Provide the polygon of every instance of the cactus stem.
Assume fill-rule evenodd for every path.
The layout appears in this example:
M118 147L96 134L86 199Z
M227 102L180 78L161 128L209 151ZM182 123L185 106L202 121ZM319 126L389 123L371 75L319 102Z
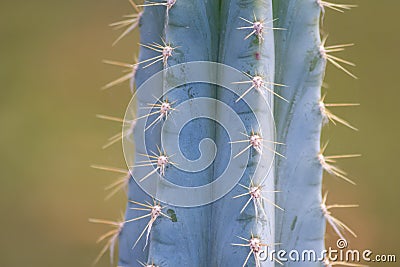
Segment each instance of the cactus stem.
M262 20L257 19L257 18L254 12L254 20L253 22L242 17L238 17L242 20L246 22L252 26L245 26L239 27L236 29L241 30L246 30L251 29L252 31L246 36L245 36L244 40L247 40L250 36L255 35L256 35L261 44L264 39L263 35L264 33L264 29L277 30L286 30L282 28L266 27L265 26L266 23L271 23L277 20L277 19L272 20L268 21Z
M229 143L233 144L238 143L249 142L249 145L247 146L241 151L236 155L233 157L236 158L246 151L248 149L252 147L254 149L259 153L262 154L262 149L263 147L280 156L284 158L286 157L276 151L271 149L267 146L264 145L264 142L269 143L284 145L283 143L276 142L274 141L264 140L259 133L257 133L252 130L251 134L249 135L245 133L240 133L247 137L247 139L230 142Z
M327 109L327 107L346 107L359 106L359 104L355 103L329 103L331 104L324 103L324 100L326 96L326 93L321 99L319 103L319 108L323 118L323 124L327 124L330 120L335 126L337 122L338 123L342 124L356 131L358 131L358 129L345 120L337 116Z
M156 114L160 115L151 123L145 128L145 132L146 131L153 126L158 122L162 121L164 118L168 120L168 115L173 111L177 111L177 109L173 108L172 105L176 103L176 101L170 102L167 99L163 101L157 100L158 103L154 104L148 104L148 107L144 107L141 109L158 109L157 111L153 112L152 112L141 117L137 118L137 120L151 116Z
M269 247L269 245L267 244L263 244L260 238L259 238L251 233L251 237L252 238L248 239L238 236L237 237L247 243L242 244L240 243L234 243L230 245L243 247L247 247L251 248L246 258L242 267L246 266L247 263L251 255L253 254L256 266L256 267L260 267L261 266L260 259L260 253L262 252L262 248L265 247ZM282 265L283 265L281 262L274 258L275 261Z
M239 183L239 187L240 186L248 191L247 192L233 197L234 198L238 198L249 195L250 197L241 210L240 213L242 213L246 208L249 205L250 201L253 201L255 212L256 218L258 218L258 207L262 211L265 217L267 217L267 215L264 209L262 204L262 200L266 201L277 208L283 211L283 209L277 205L267 198L262 195L263 192L271 192L275 193L281 191L263 191L263 186L261 185L255 185L253 181L251 179L249 186L246 186Z
M115 229L109 231L102 235L98 238L97 243L99 243L108 238L106 244L102 249L99 254L94 261L93 265L97 263L107 250L109 250L110 254L110 261L112 265L113 263L114 249L116 244L118 241L118 237L124 225L124 223L123 219L121 220L116 222L107 220L99 219L89 219L89 222L94 223L108 225L114 227ZM123 215L121 215L122 217L123 218Z
M142 207L140 208L131 208L129 209L144 211L149 211L149 213L145 215L141 216L125 221L125 223L136 221L147 217L151 217L148 223L135 242L133 246L133 248L136 246L139 241L146 231L147 231L146 236L146 242L144 247L143 250L145 249L148 243L148 240L153 224L159 216L163 216L171 220L170 216L169 216L161 211L167 207L163 207L159 202L158 204L154 198L153 200L153 205L149 204L151 203L146 202L146 204L130 200L130 202L135 204Z
M119 191L123 189L126 190L129 182L130 176L130 172L127 170L122 169L118 168L105 166L99 165L91 165L91 167L95 169L125 174L123 176L118 178L117 180L106 187L105 186L105 190L110 190L110 192L105 198L105 200L108 200L113 196Z
M103 60L103 63L109 64L111 65L118 66L126 68L127 69L122 72L129 72L121 77L115 80L114 80L102 87L102 90L105 90L115 86L129 80L134 79L138 66L137 64L132 64L115 61L107 60Z
M120 36L113 42L112 46L116 45L118 42L126 36L138 26L139 24L140 19L143 13L143 12L136 4L133 0L129 0L130 3L135 10L136 12L135 14L125 15L124 17L128 19L112 23L108 25L117 30L117 29L126 28Z
M127 121L127 123L130 123L130 127L129 127L124 131L122 133L120 132L114 135L107 139L110 141L103 146L102 145L102 149L105 149L116 143L120 141L127 136L133 134L133 131L136 125L136 120L131 120L133 121ZM105 115L101 115L99 114L95 116L98 118L107 120L112 121L124 123L125 122L123 119L111 116Z
M339 168L333 165L333 163L336 163L336 159L351 158L362 156L359 154L337 155L331 156L324 156L323 154L327 146L327 142L321 150L318 156L318 158L319 162L324 170L328 173L335 176L340 178L354 185L356 183L347 177L347 173L342 170Z
M159 170L161 176L165 176L165 172L166 168L169 164L173 165L177 164L171 161L170 162L169 156L166 155L165 151L163 152L157 147L159 153L158 156L155 152L150 152L154 155L143 154L139 154L139 155L144 156L148 158L148 160L140 161L137 163L142 163L134 166L132 167L140 167L153 166L155 163L157 167L150 172L141 179L140 182L144 181L146 179Z
M338 4L325 1L319 0L316 1L316 2L320 7L323 14L325 13L325 7L343 13L347 10L349 10L352 8L358 7L356 6L358 5L342 4Z
M351 208L358 207L358 205L336 205L338 204L332 205L326 205L327 198L328 192L326 192L322 200L321 207L322 212L326 220L331 226L338 236L342 239L346 240L343 235L342 233L345 229L346 230L355 237L357 237L357 235L345 224L341 221L335 218L331 215L331 213L330 209L335 208Z
M247 81L235 82L232 84L245 84L249 83L252 85L234 102L238 102L254 88L257 91L262 94L264 94L264 91L267 91L287 102L289 102L287 100L278 94L272 89L266 86L266 84L275 85L275 86L288 87L284 85L266 81L259 75L252 76L246 73L243 73L247 76L252 80Z
M340 52L345 50L345 47L353 46L355 44L345 44L341 45L325 46L325 44L327 39L327 35L322 41L321 46L320 44L319 52L322 58L328 61L334 65L334 66L343 71L350 76L356 79L358 79L358 78L343 66L340 63L351 66L355 67L355 64L351 62L335 56L329 54L331 53Z
M161 45L157 43L153 43L148 45L139 43L139 45L148 49L150 49L157 52L161 54L152 58L147 59L143 61L137 63L137 65L144 63L151 62L146 65L142 68L146 68L162 60L164 68L166 68L168 64L168 58L172 56L173 51L179 47L172 47L171 44L167 44L162 38L163 45Z

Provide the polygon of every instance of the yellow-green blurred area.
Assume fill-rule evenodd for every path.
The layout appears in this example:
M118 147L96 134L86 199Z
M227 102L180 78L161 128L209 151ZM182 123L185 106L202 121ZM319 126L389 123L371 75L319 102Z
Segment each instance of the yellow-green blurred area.
M88 167L93 163L125 167L120 144L105 150L100 149L107 138L120 130L118 123L104 121L94 118L97 113L122 116L130 97L129 87L127 83L107 91L100 91L101 86L122 74L120 68L101 64L102 58L130 62L137 50L138 33L126 37L115 47L110 46L120 32L109 30L108 24L133 11L127 0L16 1L1 1L0 8L0 81L0 166L1 170L0 191L1 222L0 255L0 266L58 266L90 266L101 247L95 243L97 237L109 228L90 224L87 218L117 219L124 208L125 198L121 195L104 202L104 189L117 175L95 170ZM329 65L327 74L327 102L360 102L362 106L353 108L335 108L338 114L354 124L361 130L356 132L341 126L331 126L324 128L324 140L330 140L326 154L363 153L362 158L341 160L340 164L357 183L357 187L330 176L325 177L325 189L329 191L329 203L359 203L361 208L349 210L337 210L335 214L357 232L359 237L350 241L351 248L370 249L377 253L399 254L399 199L400 180L398 159L399 151L399 95L397 77L400 52L398 45L400 38L397 20L400 1L363 1L359 0L360 7L344 14L328 10L325 16L324 28L329 35L328 44L356 43L355 47L347 49L342 56L357 63L354 73L361 79L354 80ZM333 243L337 240L329 228L326 241ZM109 266L108 255L99 262L98 266ZM373 263L369 266L399 266L395 264L381 264Z

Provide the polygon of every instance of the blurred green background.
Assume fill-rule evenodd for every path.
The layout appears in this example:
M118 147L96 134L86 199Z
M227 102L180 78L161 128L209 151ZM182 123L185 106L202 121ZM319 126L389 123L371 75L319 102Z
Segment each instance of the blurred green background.
M109 228L88 223L88 217L115 219L124 208L124 197L120 195L106 202L103 188L111 182L115 175L91 169L88 165L95 163L123 167L124 163L120 144L105 150L100 148L107 138L119 130L119 124L95 119L95 113L122 116L130 97L128 85L124 84L108 91L100 91L100 87L121 74L120 69L102 64L101 59L111 59L130 62L137 50L138 37L135 32L114 47L110 46L119 33L109 29L106 24L120 19L121 15L132 13L128 0L113 0L59 1L40 0L36 1L2 1L0 7L0 82L0 166L1 170L0 189L1 224L0 266L58 266L89 266L101 248L95 242L96 238ZM345 128L329 126L324 131L324 140L330 139L328 154L363 153L363 158L344 160L339 165L347 170L357 183L356 187L329 176L325 177L325 188L329 189L331 203L360 203L360 208L349 211L338 210L336 214L358 233L359 237L350 241L352 248L368 248L377 253L399 254L400 242L399 224L400 184L397 162L400 146L396 140L399 136L399 89L395 82L400 58L398 46L400 39L397 17L400 1L359 1L360 7L345 14L327 11L324 27L329 33L328 45L353 42L357 45L347 50L342 56L357 63L355 72L361 80L354 80L329 65L326 80L329 85L328 102L361 102L361 107L337 109L338 113L361 129L358 133ZM108 258L104 257L97 266L109 266ZM328 231L327 242L335 242L332 231ZM369 266L399 266L395 264L372 264Z

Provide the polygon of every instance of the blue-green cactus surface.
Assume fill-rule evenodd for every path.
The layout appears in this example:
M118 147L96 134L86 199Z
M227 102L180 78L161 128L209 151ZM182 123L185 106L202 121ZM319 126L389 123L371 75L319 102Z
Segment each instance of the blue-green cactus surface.
M334 223L322 196L322 175L324 170L345 179L345 173L330 164L329 157L322 156L320 136L323 124L330 119L349 126L347 122L327 112L320 96L327 60L354 77L341 63L353 65L349 62L330 57L329 53L342 51L345 46L326 46L320 34L321 16L327 8L346 10L353 6L333 4L318 0L165 0L137 5L130 0L140 15L133 16L140 29L140 50L138 62L133 65L132 87L137 88L133 101L136 117L125 116L125 124L137 123L133 132L125 132L122 139L133 144L134 150L124 149L131 175L128 187L128 203L124 219L114 237L119 236L119 267L146 266L237 267L244 266L330 266L328 259L294 261L267 254L274 250L314 251L318 258L325 247L324 238L326 222L332 225L341 238L347 227L340 223ZM164 195L173 184L186 187L200 187L218 181L230 164L234 164L234 186L218 197L201 205L178 205ZM196 195L189 190L179 196L195 202ZM180 116L193 119L180 126ZM215 188L206 192L212 196L220 192ZM204 72L194 73L196 62ZM230 131L241 127L242 132L232 135ZM214 82L206 82L204 74L213 78ZM152 186L154 195L148 193L146 185ZM216 62L220 65L208 65L203 62ZM230 112L236 113L235 120Z

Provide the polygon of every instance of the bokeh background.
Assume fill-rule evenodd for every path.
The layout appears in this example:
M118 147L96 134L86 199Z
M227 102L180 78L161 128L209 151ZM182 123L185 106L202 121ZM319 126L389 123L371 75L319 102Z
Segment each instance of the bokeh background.
M130 62L137 50L138 33L131 34L114 47L110 46L120 32L109 30L108 24L131 12L128 0L4 1L0 5L0 143L0 208L1 214L0 265L9 267L22 266L71 266L78 267L90 265L100 249L95 243L96 238L109 228L88 223L88 217L116 219L124 208L124 197L120 195L104 202L104 187L114 180L115 175L89 168L94 163L124 167L121 146L116 145L106 150L100 149L107 138L120 130L120 124L96 119L95 113L122 116L130 97L127 83L107 91L99 91L103 84L121 75L120 69L102 64L101 59L111 59ZM400 258L399 205L400 177L398 167L399 150L399 88L397 83L400 55L399 45L400 38L397 20L400 1L386 1L358 0L359 7L345 14L327 11L324 27L329 34L329 45L353 42L357 45L343 53L343 57L358 63L354 73L361 79L354 80L329 65L327 74L328 102L361 102L361 107L337 109L337 113L356 125L361 131L355 132L341 126L324 128L324 140L330 140L328 154L363 153L362 158L343 160L340 164L359 185L353 186L330 176L325 177L325 188L329 189L331 203L359 203L361 208L350 210L338 210L336 214L358 233L359 238L350 240L351 248L370 249L377 253L397 254ZM107 255L97 266L110 266ZM327 242L335 242L334 234L328 231ZM399 266L387 263L369 266Z

